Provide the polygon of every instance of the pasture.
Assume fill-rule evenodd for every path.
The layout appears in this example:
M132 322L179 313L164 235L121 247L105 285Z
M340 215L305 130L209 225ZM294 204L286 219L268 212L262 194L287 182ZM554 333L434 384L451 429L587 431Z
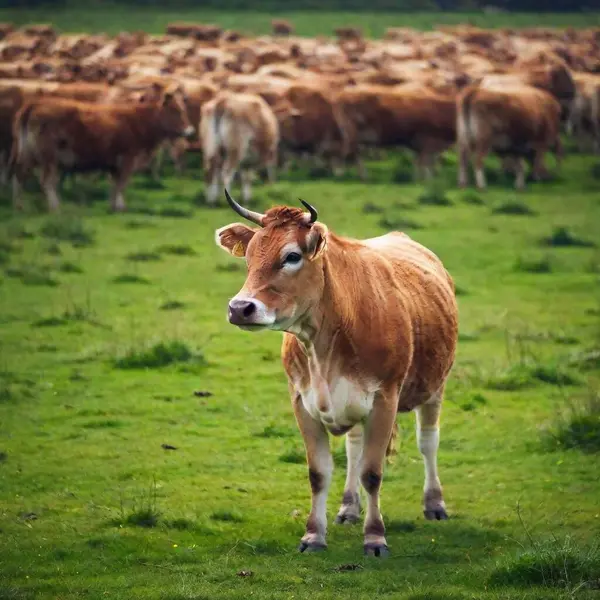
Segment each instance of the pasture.
M392 152L368 163L369 179L363 183L353 169L340 179L298 166L272 186L255 186L253 209L307 200L319 210L319 217L334 233L361 238L401 229L437 253L455 279L460 312L458 358L449 381L442 417L439 469L450 516L447 522L425 522L420 505L423 465L415 443L414 414L400 415L401 439L383 478L382 508L391 555L383 560L363 557L360 526L333 525L343 487L345 458L342 439L332 439L336 468L329 501L329 548L321 554L297 553L310 500L304 455L279 357L281 334L241 332L226 322L226 303L244 283L244 262L229 257L214 244L214 229L240 219L221 200L217 209L205 206L199 157L191 155L183 177L167 165L159 182L137 173L127 191L128 212L108 214L108 183L104 178L65 180L60 215L46 215L44 199L34 183L26 190L27 212L14 214L7 188L0 195L0 600L99 598L168 600L333 598L431 600L596 598L600 588L600 285L600 165L598 157L579 153L568 143L565 164L554 178L516 193L495 159L488 162L489 190L456 189L456 155L448 152L434 183L412 184L412 166L404 153ZM141 28L160 32L168 20L193 17L144 11L103 15L79 10L66 14L0 12L0 20L51 20L59 27L100 31ZM305 14L295 21L299 34L328 33L334 24L359 22L356 14L322 18ZM257 17L213 15L219 25L262 30ZM372 19L374 31L409 23L407 14L390 23L380 14ZM581 17L546 16L547 23L580 24Z

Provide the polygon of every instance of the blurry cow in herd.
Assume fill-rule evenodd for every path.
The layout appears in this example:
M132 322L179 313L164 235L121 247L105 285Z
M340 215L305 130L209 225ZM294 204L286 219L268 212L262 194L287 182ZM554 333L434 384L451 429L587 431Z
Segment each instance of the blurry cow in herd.
M328 435L346 435L347 478L341 507L335 522L355 522L360 518L359 480L368 495L364 529L364 552L378 556L387 553L384 524L380 513L379 498L385 457L394 441L396 413L417 410L417 441L425 463L424 512L427 519L447 519L437 467L440 414L445 383L454 360L458 326L454 282L436 255L403 233L393 232L373 239L359 240L339 237L317 220L317 210L303 202L309 212L281 205L261 214L242 208L225 192L231 208L258 227L234 223L215 231L217 244L232 255L246 259L248 276L240 292L229 302L229 322L247 331L274 330L284 332L282 355L295 415L305 444L313 503L299 550L317 550L326 547L326 504L333 468Z
M27 173L38 168L42 188L46 196L50 210L57 210L59 206L57 186L61 173L99 171L109 173L115 182L111 197L111 209L118 211L126 209L123 192L132 173L146 162L164 140L193 135L194 129L190 123L184 103L181 88L166 89L159 98L146 104L122 105L107 105L60 99L34 101L23 106L15 118L13 134L15 140L11 157L11 169L19 185ZM13 201L18 208L22 204L17 184Z
M440 153L454 145L456 137L456 104L453 97L439 95L432 91L421 88L413 88L374 86L362 85L345 89L338 96L339 107L343 112L350 127L348 134L351 154L359 160L359 169L364 172L359 156L359 146L402 147L410 149L415 153L417 175L431 178L435 162Z
M280 131L276 113L261 96L241 93L222 92L202 107L200 127L206 186L206 199L209 204L214 204L219 194L220 184L228 188L239 169L242 183L242 195L245 201L249 201L251 194L251 184L255 168L265 168L269 182L275 181ZM281 109L291 113L291 107Z
M524 158L532 162L532 173L535 179L540 179L545 175L544 154L551 150L559 161L562 156L562 146L560 140L560 124L561 106L551 95L534 87L523 85L488 87L475 85L466 89L458 99L458 109L459 186L466 186L468 182L468 160L472 157L477 188L485 188L484 159L490 152L513 159L516 173L515 187L522 189L525 184Z

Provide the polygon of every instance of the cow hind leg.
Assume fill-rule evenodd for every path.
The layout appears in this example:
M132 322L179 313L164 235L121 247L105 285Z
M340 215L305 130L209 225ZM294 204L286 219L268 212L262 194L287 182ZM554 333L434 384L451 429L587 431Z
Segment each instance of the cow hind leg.
M129 163L124 163L121 169L114 177L114 186L111 195L111 209L116 212L121 212L126 210L126 206L123 193L134 167L134 161L127 162Z
M355 426L347 433L345 442L346 446L347 464L347 474L341 506L335 520L336 524L354 524L360 520L360 514L361 510L359 492L359 486L360 464L363 447L363 428L360 424Z
M363 455L360 467L361 471L360 480L367 494L367 506L364 527L364 551L365 555L384 556L388 554L388 549L385 534L385 528L380 510L380 491L387 448L393 432L397 410L397 389L389 390L383 397L377 398L365 425L365 435Z
M306 532L301 540L299 548L300 552L321 550L327 547L326 540L327 525L326 510L327 498L333 471L333 461L330 450L328 434L322 423L312 418L303 406L301 397L297 396L293 402L296 419L304 441L309 472L309 479L312 495L311 510L306 525Z
M58 171L55 167L52 166L44 168L40 176L40 183L46 197L49 211L54 212L58 211L60 204L60 199L57 190L60 178Z
M241 193L243 201L247 203L251 200L252 190L252 186L253 174L252 170L248 169L243 169L240 173L242 191Z
M416 409L417 423L417 442L419 450L423 458L425 470L425 477L423 503L424 517L429 520L444 520L448 518L443 498L442 489L437 470L437 456L439 444L439 421L441 410L441 393L435 396L432 402L420 406Z

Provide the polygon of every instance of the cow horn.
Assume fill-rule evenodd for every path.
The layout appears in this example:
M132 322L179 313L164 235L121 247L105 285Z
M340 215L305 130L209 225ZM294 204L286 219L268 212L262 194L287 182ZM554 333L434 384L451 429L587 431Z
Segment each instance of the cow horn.
M262 226L264 215L260 213L248 210L236 202L230 195L226 188L224 191L228 203L233 210L241 216L246 219L261 226Z
M309 211L309 215L306 216L309 217L308 221L309 223L313 223L317 220L318 216L318 213L316 209L312 206L303 200L299 199L305 208Z

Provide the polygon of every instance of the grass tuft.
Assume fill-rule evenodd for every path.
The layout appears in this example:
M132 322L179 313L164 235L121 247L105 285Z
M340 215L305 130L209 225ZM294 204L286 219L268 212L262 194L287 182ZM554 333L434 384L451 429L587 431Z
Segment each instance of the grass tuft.
M535 258L519 257L516 262L514 269L517 271L528 273L551 273L553 269L551 257L547 255L539 258Z
M366 202L363 206L361 211L365 214L379 214L384 212L384 208L372 202Z
M58 266L58 270L63 273L80 274L84 272L82 268L78 265L72 262L64 261Z
M527 206L524 202L517 200L513 200L511 201L507 201L495 207L492 211L493 214L511 215L534 216L537 214L534 210Z
M551 235L542 239L542 244L547 246L558 247L595 247L594 243L585 239L579 238L566 227L561 226L554 229Z
M267 438L278 438L293 437L295 433L294 430L288 427L283 427L272 424L269 424L264 427L262 431L256 434L255 433L256 437Z
M600 392L596 391L570 401L565 409L560 411L553 424L542 432L542 440L549 449L577 449L587 453L600 453Z
M485 203L481 195L473 190L467 190L462 193L460 197L461 201L467 204L474 205L484 205Z
M534 585L557 588L566 588L573 589L596 583L600 580L600 548L596 545L586 548L575 542L570 536L562 539L552 539L541 542L532 541L532 547L514 556L510 556L497 566L489 579L490 584L495 586L504 585L528 587Z
M216 272L240 272L244 270L243 264L236 262L231 262L224 264L217 264L215 268Z
M244 522L244 518L242 514L238 511L234 509L230 510L224 509L220 509L214 512L209 516L213 520L224 522L240 523Z
M489 378L485 383L486 388L494 390L505 391L516 391L535 386L540 383L544 383L559 386L566 386L577 385L580 380L557 364L534 364L532 365L520 363L511 366L506 370L496 375Z
M444 189L439 185L430 185L417 199L420 204L435 206L452 206L452 201L447 196Z
M94 242L95 235L93 230L86 226L83 220L73 216L62 215L48 218L40 230L40 233L45 237L60 241L68 242L77 247L91 246Z
M124 284L150 284L150 280L144 277L134 274L122 274L113 278L112 281L113 283Z
M165 367L174 364L189 363L193 362L198 365L202 365L206 362L203 355L192 351L190 347L185 343L177 340L166 342L159 342L148 348L139 350L131 349L123 356L114 361L114 367L121 369L149 369Z
M181 256L193 256L197 254L194 249L187 245L166 244L168 245L163 245L157 248L155 252L160 253L169 254Z
M177 310L182 309L186 307L186 304L182 302L178 301L166 301L160 306L160 310Z
M126 256L126 259L131 261L138 262L153 262L160 261L161 257L159 253L155 252L146 252L140 251L142 252L137 252L131 253Z
M379 226L388 231L401 231L405 229L412 229L414 230L423 229L424 227L415 221L413 220L400 217L390 217L384 216L379 221Z
M24 264L19 267L10 267L5 270L5 274L10 277L19 279L24 285L37 286L42 286L55 287L59 285L57 280L56 280L45 270L41 267L33 264Z
M306 457L304 451L298 448L291 448L279 456L279 461L282 462L292 464L306 464Z

